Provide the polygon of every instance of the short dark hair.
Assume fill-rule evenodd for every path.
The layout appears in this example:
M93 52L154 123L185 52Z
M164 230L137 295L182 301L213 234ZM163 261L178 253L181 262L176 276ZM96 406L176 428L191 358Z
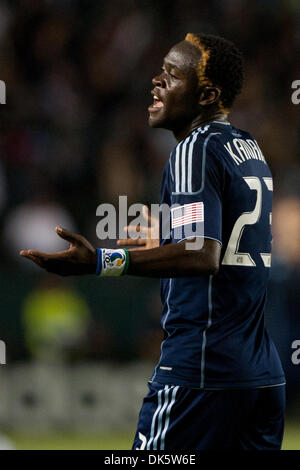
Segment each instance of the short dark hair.
M219 102L221 108L224 112L228 112L228 108L232 106L235 98L241 91L244 79L244 63L242 54L238 48L230 41L218 36L207 34L198 34L188 33L184 39L193 44L201 50L201 58L198 63L197 72L199 80L199 85L219 86L221 89L220 101Z

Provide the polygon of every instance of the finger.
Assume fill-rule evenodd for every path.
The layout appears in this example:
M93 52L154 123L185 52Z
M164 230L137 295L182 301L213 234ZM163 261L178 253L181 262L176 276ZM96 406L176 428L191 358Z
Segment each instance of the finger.
M129 226L124 227L124 231L131 232L148 233L148 227L139 225L135 225L133 226L129 225Z
M36 264L42 268L45 268L45 261L42 259L38 257L36 257L28 253L26 254L22 254L22 256L27 258L28 259L32 261Z
M39 259L46 258L51 255L50 254L42 252L41 252L34 250L21 250L20 253L21 256L28 257L32 257L30 256L41 258Z
M126 232L140 232L140 228L141 228L140 224L133 226L127 226L123 227L123 230Z
M143 216L146 221L151 223L151 215L149 209L146 205L144 205L142 211Z
M159 224L159 217L152 215L149 209L145 204L143 207L143 211L142 211L144 219L147 220L149 226L155 226Z
M47 253L34 250L30 249L32 250L22 250L20 253L21 256L27 257L32 256L36 258L38 258L44 261L46 261L50 259L57 259L64 258L70 254L69 250L65 250L60 252L52 253Z
M137 246L141 245L145 245L147 241L147 239L145 238L138 238L134 239L132 238L127 240L131 240L131 245L135 245Z
M121 239L117 241L118 246L132 246L141 245L145 245L147 241L147 239L142 239L140 238L136 239L130 238L126 238L128 239Z
M63 239L67 241L72 244L74 244L77 242L75 241L80 241L80 235L78 234L76 234L66 229L59 226L57 226L56 229L55 228L57 234Z

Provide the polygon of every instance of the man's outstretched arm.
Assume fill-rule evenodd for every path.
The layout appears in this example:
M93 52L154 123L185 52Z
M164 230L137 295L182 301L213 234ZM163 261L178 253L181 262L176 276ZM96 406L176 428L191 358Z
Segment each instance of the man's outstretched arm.
M166 245L148 250L136 251L130 251L130 261L127 274L137 275L149 277L169 278L172 277L185 277L198 276L204 273L209 274L216 274L219 268L219 263L221 248L220 243L214 240L208 239L204 239L202 249L186 249L186 240L179 243ZM196 243L197 241L188 240L188 243Z
M129 259L127 274L140 276L161 278L164 277L181 277L198 276L204 273L209 274L214 274L218 271L221 248L221 246L217 241L209 239L204 239L203 248L188 250L184 241L155 248L138 251L125 252ZM71 232L58 226L55 230L59 236L69 242L70 246L68 250L50 254L41 252L34 250L21 250L20 255L29 259L45 270L63 276L89 274L95 274L99 264L99 251L94 248L83 236Z

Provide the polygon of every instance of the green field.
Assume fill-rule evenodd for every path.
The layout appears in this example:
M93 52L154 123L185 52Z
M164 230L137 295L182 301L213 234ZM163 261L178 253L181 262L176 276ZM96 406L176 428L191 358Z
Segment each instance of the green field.
M14 434L9 436L17 449L24 450L127 450L131 448L134 432L123 433L119 433L87 433L83 434L79 433L31 434Z
M21 433L9 434L9 437L13 443L16 449L29 450L123 450L130 449L132 442L135 430L131 430L127 432L104 433L100 434L63 433L49 434L37 434ZM300 425L291 424L287 424L286 427L283 445L283 450L300 450Z

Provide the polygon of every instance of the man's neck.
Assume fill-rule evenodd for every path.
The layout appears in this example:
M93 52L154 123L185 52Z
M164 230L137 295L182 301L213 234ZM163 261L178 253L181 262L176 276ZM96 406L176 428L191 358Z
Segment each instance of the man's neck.
M178 131L173 131L173 133L178 143L179 142L183 140L192 132L196 129L200 127L204 126L214 121L218 121L225 122L227 121L228 114L225 114L218 110L218 111L205 116L198 116L189 124L184 128L182 128Z

